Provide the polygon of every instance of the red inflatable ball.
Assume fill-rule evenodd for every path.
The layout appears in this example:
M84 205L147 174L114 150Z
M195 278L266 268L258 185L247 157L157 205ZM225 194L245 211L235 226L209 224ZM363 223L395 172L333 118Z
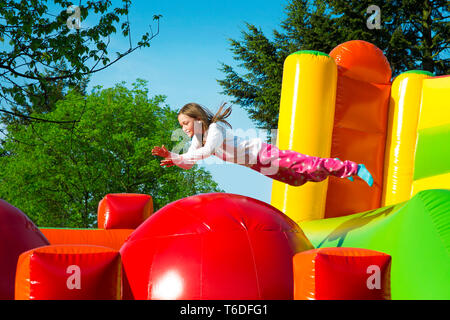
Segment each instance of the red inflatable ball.
M314 248L297 224L277 209L261 201L240 195L221 193L212 193L193 196L176 201L162 208L151 216L131 234L121 249L125 280L132 298L140 300L151 299L215 300L220 299L293 299L293 256L299 252Z
M0 199L0 300L13 300L14 296L15 276L18 259L20 254L31 249L49 244L48 240L25 214L15 207L5 201Z

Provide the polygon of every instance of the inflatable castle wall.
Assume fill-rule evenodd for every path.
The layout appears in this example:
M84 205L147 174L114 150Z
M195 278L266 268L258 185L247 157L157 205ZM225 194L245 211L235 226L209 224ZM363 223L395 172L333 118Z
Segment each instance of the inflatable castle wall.
M280 148L320 157L337 157L365 164L374 177L374 187L369 187L361 180L352 181L331 177L322 182L307 184L300 189L277 181L273 183L271 204L285 213L297 222L325 218L337 217L365 211L408 200L421 190L437 188L450 188L450 148L443 147L450 141L450 76L433 77L431 73L413 70L400 74L391 84L391 68L382 51L372 44L362 41L349 41L333 49L329 55L315 51L300 51L292 54L285 59L279 118L277 144Z

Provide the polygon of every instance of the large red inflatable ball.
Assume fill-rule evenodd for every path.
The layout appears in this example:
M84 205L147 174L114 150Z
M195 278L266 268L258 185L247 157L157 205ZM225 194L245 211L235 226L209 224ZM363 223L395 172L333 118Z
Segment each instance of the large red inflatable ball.
M153 214L131 234L121 249L124 273L132 298L141 300L152 299L214 300L219 299L293 299L293 256L299 252L314 248L297 224L277 209L259 200L239 195L223 193L211 193L193 196L170 203Z
M20 254L31 249L50 244L45 237L29 218L20 210L5 201L0 199L0 300L13 300L14 296L15 276L18 259Z

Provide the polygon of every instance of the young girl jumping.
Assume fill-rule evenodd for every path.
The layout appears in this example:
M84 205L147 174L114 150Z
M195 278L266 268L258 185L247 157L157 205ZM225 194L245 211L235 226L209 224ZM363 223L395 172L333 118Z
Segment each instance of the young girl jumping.
M291 150L280 150L274 145L265 143L259 138L255 138L246 140L234 135L231 131L218 123L222 123L232 128L230 124L225 120L231 113L231 106L222 113L225 103L221 105L215 116L209 110L195 103L188 103L179 110L178 119L183 131L192 139L191 145L186 153L180 155L169 151L164 147L155 146L152 150L152 154L165 158L161 161L160 166L169 167L175 165L188 170L198 161L214 155L223 160L246 166L276 180L295 186L300 186L308 181L319 182L331 175L341 178L346 178L353 180L352 176L358 176L366 182L369 186L373 186L373 178L365 166L348 160L342 161L336 158L323 158L305 155Z

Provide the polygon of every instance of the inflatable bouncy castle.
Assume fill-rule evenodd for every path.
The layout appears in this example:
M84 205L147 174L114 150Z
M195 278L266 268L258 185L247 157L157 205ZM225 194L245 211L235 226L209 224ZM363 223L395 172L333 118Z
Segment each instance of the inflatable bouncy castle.
M310 183L298 188L273 181L271 204L297 222L315 248L338 247L363 248L382 252L391 255L390 286L392 299L450 299L450 276L447 272L450 266L450 150L450 76L435 77L429 72L414 70L400 74L391 82L391 70L387 60L379 48L365 41L350 41L336 47L328 54L312 51L299 51L287 57L284 66L277 144L282 149L287 149L322 157L338 157L364 164L373 175L375 185L371 188L360 179L353 181L331 177L320 183Z
M273 180L271 204L237 194L221 193L201 194L177 200L153 213L152 195L130 194L107 194L98 205L98 229L60 229L36 227L22 211L0 200L0 299L42 300L49 299L193 299L198 300L233 299L320 299L450 299L450 147L450 76L435 77L432 73L416 70L403 73L392 80L390 64L380 49L370 43L354 40L339 45L328 54L316 51L300 51L287 56L284 66L277 141L277 147L321 157L337 157L365 164L375 180L372 188L358 178L353 181L331 177L321 182L295 187Z

